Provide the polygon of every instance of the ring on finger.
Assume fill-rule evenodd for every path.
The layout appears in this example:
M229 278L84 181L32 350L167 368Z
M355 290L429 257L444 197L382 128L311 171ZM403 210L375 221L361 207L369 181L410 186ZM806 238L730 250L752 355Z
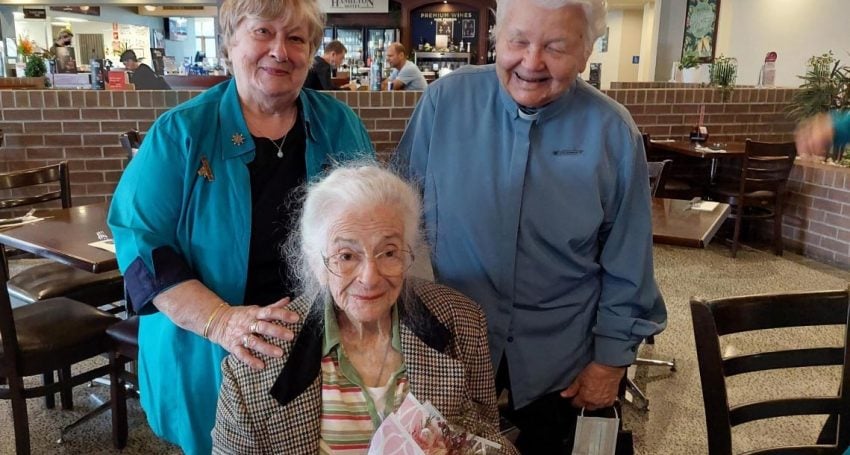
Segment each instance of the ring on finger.
M254 320L254 322L250 325L249 329L251 333L258 333L258 325L260 321L258 320Z
M250 335L246 334L242 336L242 346L247 349L249 348Z

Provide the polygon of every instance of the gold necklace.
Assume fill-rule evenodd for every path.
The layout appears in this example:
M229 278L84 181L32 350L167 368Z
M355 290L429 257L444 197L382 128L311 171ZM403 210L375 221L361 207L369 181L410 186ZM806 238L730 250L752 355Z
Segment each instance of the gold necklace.
M282 149L288 134L287 132L282 138L279 145L273 140L269 139L272 143L277 149L277 153L276 154L278 158L283 158L284 154L284 153Z

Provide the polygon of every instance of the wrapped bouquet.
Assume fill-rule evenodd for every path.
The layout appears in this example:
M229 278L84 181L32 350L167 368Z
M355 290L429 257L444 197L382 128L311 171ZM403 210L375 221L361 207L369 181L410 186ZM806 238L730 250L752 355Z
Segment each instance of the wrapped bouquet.
M420 403L413 394L409 393L397 411L386 418L374 434L368 454L373 455L485 455L499 450L502 445L471 434L460 428L449 424L437 410L429 403Z

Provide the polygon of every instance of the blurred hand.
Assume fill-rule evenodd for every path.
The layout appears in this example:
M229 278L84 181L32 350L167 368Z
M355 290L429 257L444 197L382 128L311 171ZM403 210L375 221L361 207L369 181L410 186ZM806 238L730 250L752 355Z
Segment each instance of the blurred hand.
M826 114L818 114L818 115L802 122L797 129L795 133L795 139L798 155L804 157L810 156L824 158L832 147L834 134L831 118Z
M572 406L579 408L584 407L589 411L612 406L617 397L620 382L625 372L626 367L611 367L594 362L590 362L579 374L573 383L559 395L564 398L572 398Z
M275 303L264 307L254 306L237 306L225 308L209 336L210 340L220 345L242 362L255 369L262 369L266 366L254 353L261 353L271 357L281 357L283 353L282 349L265 341L264 336L286 340L292 340L294 336L291 330L273 322L278 321L289 323L297 322L299 318L296 313L286 308L290 301L288 297L282 299Z

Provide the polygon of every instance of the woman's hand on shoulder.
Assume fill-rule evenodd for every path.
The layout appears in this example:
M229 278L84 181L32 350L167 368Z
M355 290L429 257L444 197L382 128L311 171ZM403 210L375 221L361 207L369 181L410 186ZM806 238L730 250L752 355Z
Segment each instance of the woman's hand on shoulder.
M257 352L270 357L279 357L283 356L283 350L279 347L266 341L265 337L275 338L290 341L295 337L290 329L274 322L296 323L299 319L299 315L287 308L291 299L287 297L271 305L262 307L258 306L240 306L228 307L209 336L210 340L220 345L242 362L252 368L259 370L265 367L264 361L257 357Z

